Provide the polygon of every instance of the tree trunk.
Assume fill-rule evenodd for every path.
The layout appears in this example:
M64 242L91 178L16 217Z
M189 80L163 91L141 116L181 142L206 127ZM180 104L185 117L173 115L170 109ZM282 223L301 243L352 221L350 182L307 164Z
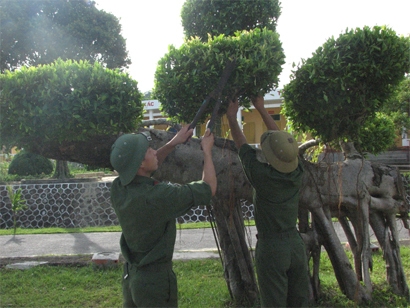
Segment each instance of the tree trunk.
M240 202L241 201L235 198L227 203L223 200L218 200L214 198L213 203L215 218L217 223L220 246L223 253L223 258L224 274L231 294L236 304L242 307L254 307L258 298L258 290L253 268L253 263L250 255L249 248L245 240L245 229Z
M409 205L405 200L400 175L395 168L376 164L364 160L351 144L343 144L346 159L342 162L313 164L304 161L306 172L300 198L300 207L309 209L313 216L317 230L331 260L340 288L349 298L358 302L371 300L372 285L369 272L372 266L369 229L370 214L377 211L384 217L389 214L394 216L399 213L408 218ZM347 224L341 221L345 228L345 232L352 246L354 255L356 272L352 268L333 229L331 217L342 219L349 217L354 228L354 234L347 228ZM398 251L390 252L386 249L384 252L390 254L386 261L386 266L391 267L397 277L405 277L400 261L400 253L397 258L393 255ZM408 288L404 279L392 279L389 283L394 284L400 280L401 287L391 286L398 295L408 296ZM373 223L379 226L372 229L383 228L383 224L387 225L387 218L377 222L373 218ZM390 259L401 266L396 267L389 265ZM398 242L397 234L391 232L394 241ZM364 287L359 283L363 276ZM395 229L395 220L392 223ZM386 245L381 245L383 249Z
M358 303L364 301L369 302L371 299L371 294L368 294L364 288L361 285L340 242L337 236L332 223L326 216L322 208L314 208L312 212L318 233L323 237L323 244L327 252L335 273L335 276L342 292L350 299Z
M56 161L56 166L55 171L53 175L53 178L60 179L65 179L70 178L70 172L69 170L67 161L57 160Z
M395 220L395 215L393 214L386 218L381 212L372 212L370 218L370 223L378 241L384 253L384 258L386 261L386 273L387 279L395 294L397 294L409 297L409 289L406 280L405 274L401 260L400 253L400 244L398 240L396 225Z
M70 175L70 171L68 168L68 164L66 160L56 160L56 168L54 171L53 178L56 179L67 179L71 177Z

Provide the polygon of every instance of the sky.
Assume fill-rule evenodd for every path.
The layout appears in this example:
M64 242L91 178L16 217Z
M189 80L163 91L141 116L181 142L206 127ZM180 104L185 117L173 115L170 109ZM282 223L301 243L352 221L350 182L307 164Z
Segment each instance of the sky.
M391 0L387 1L371 0L281 0L282 13L278 20L277 29L286 57L280 77L279 89L290 81L289 77L292 69L292 63L298 63L303 59L309 58L316 49L321 46L332 36L336 38L348 29L386 25L400 35L410 36L410 0ZM132 63L128 71L131 77L138 82L138 87L141 92L150 91L154 85L154 76L158 61L167 53L169 44L179 48L183 43L183 31L180 14L184 0L95 0L97 8L113 14L119 19L122 27L122 35L126 40L126 44ZM250 5L253 0L249 0Z

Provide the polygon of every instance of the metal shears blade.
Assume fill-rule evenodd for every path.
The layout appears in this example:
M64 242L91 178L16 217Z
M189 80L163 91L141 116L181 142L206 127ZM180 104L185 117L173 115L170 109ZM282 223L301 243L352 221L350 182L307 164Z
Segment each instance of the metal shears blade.
M205 111L207 106L212 98L216 101L215 106L213 110L211 118L206 126L212 130L217 115L221 104L220 96L229 78L236 66L236 59L229 61L225 67L219 80L215 88L204 100L202 104L190 125L189 129L195 128L199 120Z

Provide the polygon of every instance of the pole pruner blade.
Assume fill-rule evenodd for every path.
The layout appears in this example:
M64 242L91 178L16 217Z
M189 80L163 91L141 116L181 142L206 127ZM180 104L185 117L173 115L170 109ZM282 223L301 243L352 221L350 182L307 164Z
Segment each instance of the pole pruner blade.
M234 59L228 62L223 71L221 77L218 82L215 88L204 100L202 104L190 125L189 128L195 128L199 120L202 116L206 109L211 99L217 100L210 120L207 125L207 129L208 128L212 129L214 122L221 104L220 99L219 99L223 89L225 86L229 78L236 66L236 60Z

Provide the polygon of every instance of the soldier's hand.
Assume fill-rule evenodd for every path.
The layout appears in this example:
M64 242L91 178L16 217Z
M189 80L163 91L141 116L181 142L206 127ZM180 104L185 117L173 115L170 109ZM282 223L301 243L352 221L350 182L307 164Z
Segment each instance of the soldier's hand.
M207 129L203 137L202 136L201 145L204 152L211 152L212 148L214 144L214 136L211 132L210 129Z

